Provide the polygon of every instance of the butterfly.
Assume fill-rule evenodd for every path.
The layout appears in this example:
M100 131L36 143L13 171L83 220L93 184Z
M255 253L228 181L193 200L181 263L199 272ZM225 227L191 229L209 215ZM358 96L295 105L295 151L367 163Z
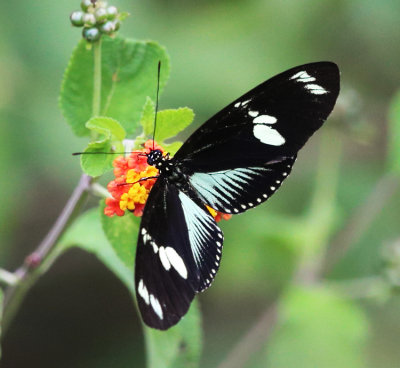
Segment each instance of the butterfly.
M331 62L316 62L295 67L271 78L234 101L204 123L184 142L173 158L163 155L160 150L154 149L147 154L147 163L159 169L159 175L150 193L145 206L139 231L135 265L135 282L138 304L143 320L150 327L165 330L176 324L186 314L195 295L207 289L213 281L220 266L224 236L206 206L227 214L240 214L264 202L276 192L290 173L298 152L314 132L321 127L334 107L340 88L340 80L338 66Z

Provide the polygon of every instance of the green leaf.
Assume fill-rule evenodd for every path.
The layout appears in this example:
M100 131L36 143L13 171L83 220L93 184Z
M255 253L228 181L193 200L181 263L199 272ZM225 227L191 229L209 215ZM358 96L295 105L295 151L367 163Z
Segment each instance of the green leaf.
M1 331L2 321L3 309L2 311L3 303L3 292L1 288L0 290L0 342L1 340ZM1 344L0 346L0 360L1 358Z
M104 233L120 260L128 267L133 267L136 247L137 243L139 226L139 219L129 212L122 216L115 216L111 217L104 215L105 201L100 201L101 221Z
M308 368L313 367L336 368L350 367L354 368L365 367L364 356L364 351L367 335L367 323L362 311L356 304L349 300L343 299L334 293L322 287L316 288L302 288L298 287L289 291L282 303L280 315L281 324L273 335L267 347L267 359L266 366L277 368Z
M145 327L145 337L147 348L148 367L153 368L184 368L199 367L202 345L201 318L198 304L195 300L191 306L189 311L177 325L166 331L161 331L152 329Z
M152 135L154 127L154 123L155 105L151 98L147 97L142 113L140 123L142 125L144 134L148 136Z
M189 125L191 124L194 118L194 112L190 108L184 107L185 108L163 110L158 112L157 117L156 141L162 144L165 149L172 154L176 152L182 144L181 142L175 142L171 144L165 144L164 140L175 136ZM144 135L149 138L152 136L154 127L154 120L155 106L153 101L148 97L144 106L140 122L143 128Z
M159 111L157 115L157 120L156 141L160 143L166 151L173 155L174 155L183 143L179 141L171 143L165 143L164 140L173 137L189 125L190 125L194 118L194 114L192 110L187 107L183 108ZM151 137L153 133L154 125L154 120L155 106L153 101L148 97L144 106L140 122L143 128L144 136ZM135 143L136 146L146 141L147 137L139 136Z
M126 134L124 129L119 123L119 122L114 119L107 117L96 117L91 119L86 123L86 127L91 130L104 136L110 138L114 141L121 141L126 138Z
M147 346L148 362L148 366L152 368L183 368L198 367L200 358L202 342L201 323L201 318L198 306L194 301L189 311L179 324L166 331L160 331L144 327L145 339ZM59 249L63 251L73 247L78 247L93 254L102 262L124 283L131 293L133 298L135 298L134 280L133 271L133 263L128 267L116 254L113 248L109 243L101 228L100 214L98 209L91 209L79 217L64 235L60 242L61 243ZM115 220L121 220L124 218L119 217Z
M120 122L128 134L133 133L137 128L143 106L148 96L155 97L157 81L157 64L161 60L160 92L166 83L170 69L169 58L164 48L154 42L148 41L136 41L118 37L114 38L104 37L102 43L102 78L101 101L101 114L112 117ZM68 123L76 135L81 136L89 135L89 131L85 124L92 116L93 72L93 58L92 51L87 49L85 40L81 40L73 53L63 79L60 96L60 107Z
M175 154L179 149L182 145L183 143L179 141L177 141L170 144L165 144L165 143L162 145L165 151L170 153L172 157Z
M85 154L81 155L81 166L84 172L89 175L94 177L99 176L112 169L112 163L115 157L114 155L100 154L103 152L121 152L124 148L121 142L125 137L126 133L122 126L115 120L107 117L96 117L91 119L86 123L86 127L97 134L100 134L100 138L97 140L88 144L88 147L84 150Z
M191 124L194 118L194 114L193 110L187 107L182 108L163 110L157 114L156 142L162 142L167 139L175 136L185 128Z
M112 169L112 164L114 157L113 155L101 154L103 152L110 152L112 148L111 140L107 139L103 139L89 144L87 148L84 151L85 154L81 155L81 166L83 171L88 175L95 177L99 176Z
M388 169L396 174L400 174L400 117L400 90L392 100L389 111L389 123L388 146L388 155L387 159Z

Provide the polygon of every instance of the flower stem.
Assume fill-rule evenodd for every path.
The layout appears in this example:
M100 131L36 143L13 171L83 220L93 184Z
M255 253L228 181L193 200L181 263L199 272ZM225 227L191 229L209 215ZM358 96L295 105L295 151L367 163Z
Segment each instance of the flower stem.
M107 189L101 185L96 182L93 182L90 189L91 194L92 194L95 196L102 198L107 198L111 197L111 195Z
M15 274L8 271L0 268L0 284L9 285L14 285L17 281L18 283L18 278Z
M93 89L92 112L92 117L99 116L101 112L101 83L102 79L101 70L102 63L101 56L101 38L99 41L94 43L93 48L94 73L93 76Z
M91 185L95 180L83 173L78 184L64 208L49 232L38 246L35 251L28 256L21 267L17 269L14 273L10 273L4 270L0 270L0 283L8 285L5 291L3 306L3 318L2 329L4 333L10 325L20 306L27 292L31 286L44 271L54 257L49 256L55 254L57 249L56 244L73 219L78 215L89 194ZM93 44L93 86L92 117L101 115L101 84L102 80L101 69L101 40ZM93 134L92 139L94 140L98 137Z
M4 301L3 331L6 331L18 310L23 299L30 286L40 274L39 266L43 264L47 259L49 255L68 226L80 211L82 206L85 202L88 195L88 190L93 179L83 173L78 184L64 208L49 232L38 246L36 250L27 257L23 265L15 271L14 276L18 281L6 289Z

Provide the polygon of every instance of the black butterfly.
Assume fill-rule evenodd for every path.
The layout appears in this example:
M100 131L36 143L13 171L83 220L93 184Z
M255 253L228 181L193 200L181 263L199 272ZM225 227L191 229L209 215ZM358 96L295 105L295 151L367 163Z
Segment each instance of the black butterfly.
M147 162L159 169L159 176L149 195L144 211L139 232L135 271L135 281L138 303L144 322L151 327L164 330L176 324L186 313L195 294L204 290L210 286L219 268L222 252L223 234L204 204L218 211L229 214L241 213L260 204L273 195L290 172L298 151L315 131L320 128L334 107L339 91L339 71L337 66L330 62L317 62L296 67L280 74L261 84L230 104L206 122L190 136L172 159L166 157L158 150L153 150L148 154Z

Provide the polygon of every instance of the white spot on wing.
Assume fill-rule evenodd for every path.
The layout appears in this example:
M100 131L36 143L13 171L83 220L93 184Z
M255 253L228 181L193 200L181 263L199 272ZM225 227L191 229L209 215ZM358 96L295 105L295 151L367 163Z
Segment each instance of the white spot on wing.
M316 95L320 95L328 93L328 91L326 90L321 86L317 84L311 83L309 82L315 82L317 79L315 77L311 76L305 71L300 71L294 75L289 79L294 79L298 82L306 83L304 87L306 89L311 93Z
M240 102L236 102L238 103L234 104L234 107L238 108L240 106Z
M183 260L179 255L174 248L170 247L166 247L165 250L166 255L168 258L169 262L182 278L187 279L187 275L188 275L187 269Z
M262 124L258 124L253 126L253 133L255 137L263 143L266 144L276 146L280 146L284 144L285 140L283 136L276 130L266 125Z
M249 116L253 117L257 117L259 113L258 111L253 111L249 110L248 113Z
M168 271L171 267L171 265L169 261L166 253L164 247L160 246L162 247L159 247L159 254L160 260L164 268Z
M151 241L150 244L152 245L154 253L157 253L159 248L158 248L157 244L153 241Z
M146 304L149 305L150 301L149 299L149 295L146 286L144 284L143 280L141 279L139 282L138 287L138 291L139 295L143 298Z
M150 294L150 302L152 307L154 311L158 316L161 319L163 319L163 312L160 304L158 300L158 299L155 298L154 295Z
M316 81L316 78L311 76L305 71L301 71L297 73L290 78L292 81L292 79L296 79L298 82L309 83L307 82L312 82Z
M316 95L320 95L328 93L328 91L323 88L323 87L316 84L306 84L305 87L311 93Z
M261 115L257 117L253 120L254 125L255 124L273 124L277 122L277 120L275 117L268 115Z

